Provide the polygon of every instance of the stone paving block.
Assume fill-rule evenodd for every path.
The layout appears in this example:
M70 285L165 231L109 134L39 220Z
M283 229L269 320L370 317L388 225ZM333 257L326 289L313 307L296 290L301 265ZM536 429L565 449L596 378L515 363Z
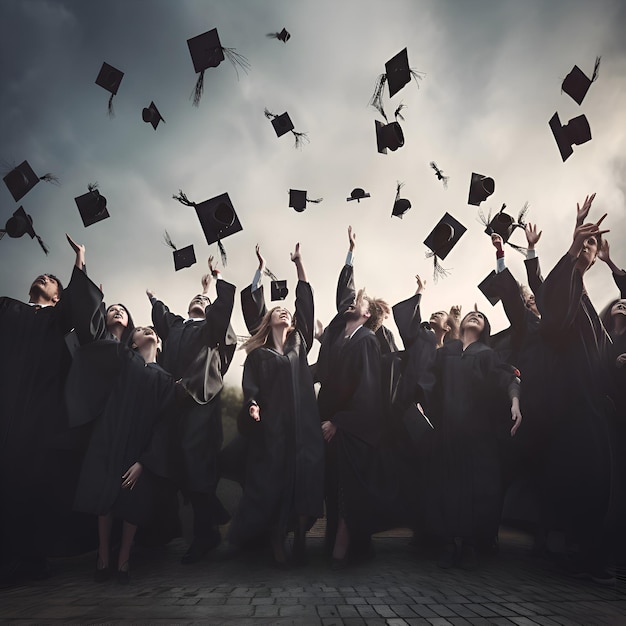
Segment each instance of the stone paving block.
M275 599L270 596L256 596L251 599L250 604L255 606L264 605L271 605L275 603Z
M431 624L428 620L428 619L420 617L415 617L417 618L408 618L405 620L409 626L431 626Z
M511 607L516 606L511 603L504 603L500 604L494 603L487 603L483 605L483 606L492 611L497 615L508 617L511 616L517 616L521 614L521 612ZM532 611L528 614L534 614Z
M355 605L366 605L367 603L366 598L358 596L351 596L353 597L345 596L344 600L346 604Z
M410 605L410 608L419 616L425 618L432 618L439 617L436 612L431 609L429 605L424 605L418 604L416 605Z
M367 626L368 623L366 621L359 617L352 617L348 618L342 619L342 622L344 626Z
M337 604L336 607L338 613L340 617L344 618L353 617L361 617L361 616L356 607L351 605L343 604Z
M538 622L535 621L534 618L530 618L525 616L518 616L509 618L512 622L518 626L537 626Z
M339 617L339 613L336 606L332 605L318 605L316 608L318 615L323 618Z
M471 609L471 605L451 603L446 605L452 612L453 610L454 615L462 617L475 617L478 615L473 611Z
M323 618L322 621L323 626L343 626L343 622L340 618L336 617L338 618Z
M471 624L468 620L463 617L457 616L455 617L451 617L447 618L450 623L454 626L467 626Z
M278 617L279 613L279 607L276 605L262 605L256 606L254 608L253 614L255 618L270 617Z
M282 617L310 617L317 616L317 609L313 606L307 606L297 604L299 605L283 606L279 606L279 615Z
M408 624L404 619L400 618L389 618L385 620L386 626L408 626Z
M497 617L496 613L485 606L477 603L470 604L472 610L478 615L482 617Z
M392 618L397 617L395 613L388 605L382 604L376 604L371 607L377 612L379 616L386 618Z
M434 611L438 616L445 617L451 617L456 615L456 613L453 609L448 606L441 604L432 604L428 605L430 609Z

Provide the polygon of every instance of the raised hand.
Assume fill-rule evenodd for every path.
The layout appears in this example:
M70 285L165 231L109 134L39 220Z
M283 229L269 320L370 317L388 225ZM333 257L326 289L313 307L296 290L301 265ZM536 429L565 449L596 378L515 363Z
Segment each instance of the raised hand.
M588 223L577 226L574 232L574 240L570 248L569 253L573 256L578 257L583 248L585 242L588 238L593 236L598 237L603 234L611 231L609 230L600 230L600 225L607 216L606 212L596 223Z
M256 255L259 262L258 271L262 274L265 268L265 260L263 256L261 255L260 248L259 244L256 244L255 249Z
M491 234L491 240L494 247L500 252L503 248L503 242L502 236L495 232Z
M427 280L422 280L420 276L417 273L415 276L417 285L416 294L422 294L425 289Z
M75 264L77 268L82 270L84 266L85 262L85 246L81 244L77 244L66 232L66 237L71 247L74 251L76 255Z
M356 245L356 233L354 233L351 226L348 227L349 248L351 252L353 251Z
M586 196L585 200L581 208L577 202L577 214L576 225L577 227L582 225L587 217L596 194L594 193L590 195Z
M541 236L542 231L537 232L537 228L536 224L534 225L529 222L525 228L525 232L529 250L530 249L533 249L538 242Z
M156 296L155 292L149 289L146 289L146 295L147 295L149 299L156 298ZM101 290L102 292L102 287Z
M259 422L261 421L260 412L260 407L256 404L252 404L249 408L249 415L255 420L253 421Z
M599 259L608 264L611 262L610 255L610 248L608 240L605 238L603 238L600 248L598 249L597 256Z
M299 242L296 244L294 252L290 254L291 261L295 263L300 263L302 259L301 260L300 246Z
M201 293L206 294L208 291L209 287L211 283L211 276L210 274L206 274L202 276L201 281L203 292Z

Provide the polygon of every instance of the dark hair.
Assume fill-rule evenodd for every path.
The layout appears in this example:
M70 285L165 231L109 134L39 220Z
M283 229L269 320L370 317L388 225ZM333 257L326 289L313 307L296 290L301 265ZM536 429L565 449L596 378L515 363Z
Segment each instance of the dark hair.
M126 311L128 318L128 322L127 326L123 332L121 339L121 343L124 343L130 345L129 342L135 327L131 314L129 310L124 304L120 303L114 303L105 307L105 325L106 323L106 316L110 308L114 306L120 306Z
M64 288L62 282L54 275L50 273L44 274L56 281L58 288L58 296L60 300Z
M610 334L614 331L615 325L611 311L614 305L623 298L617 298L609 302L609 303L601 312L599 316L601 321L605 328L608 333Z
M489 321L487 317L483 312L479 311L471 311L462 318L460 325L460 333L462 339L463 333L463 324L466 318L470 315L476 313L480 313L484 320L484 327L478 338L478 341L483 343L488 346L490 346L490 342L491 328Z

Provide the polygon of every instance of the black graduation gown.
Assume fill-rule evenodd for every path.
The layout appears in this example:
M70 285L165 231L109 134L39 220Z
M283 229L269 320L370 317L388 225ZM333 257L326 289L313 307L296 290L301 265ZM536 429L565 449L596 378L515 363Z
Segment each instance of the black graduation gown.
M6 555L31 553L40 557L45 552L48 534L56 516L62 514L57 487L63 477L55 461L75 444L69 431L64 396L64 386L71 359L64 337L77 324L93 316L92 303L84 294L88 278L74 266L70 281L56 305L39 309L8 297L0 298L0 409L0 497L3 513L0 517L0 558L10 558ZM40 520L45 510L48 514L45 533Z
M454 340L437 350L433 369L435 384L427 394L426 412L433 421L435 429L424 478L424 511L429 529L433 534L447 538L460 537L472 540L490 539L496 535L500 519L501 501L501 483L499 450L494 424L496 418L511 426L510 413L506 404L507 393L518 387L518 381L509 365L501 361L496 352L480 342L473 342L464 351L462 341Z
M576 259L567 253L549 274L543 285L541 308L542 316L541 329L548 351L547 371L550 393L546 400L546 414L550 416L550 429L547 435L543 481L546 501L550 502L555 524L570 531L578 538L586 541L614 525L613 493L616 467L612 442L613 437L609 405L606 398L606 357L610 340L595 310L584 289L582 275L576 269Z
M157 301L153 304L152 317L156 331L163 341L163 352L159 364L177 380L182 379L182 385L188 394L178 401L176 447L174 458L176 481L184 491L213 494L218 480L217 458L223 441L220 396L224 375L230 365L236 346L236 336L229 324L234 302L235 286L223 280L217 280L216 287L218 296L214 303L206 306L206 320L185 322L183 318L172 313L163 302Z
M69 380L79 385L83 381L92 383L85 385L85 389L93 388L94 382L106 388L104 403L92 403L89 417L96 418L81 470L74 505L76 510L96 515L112 513L114 517L139 525L150 520L158 486L154 476L168 477L167 427L174 400L174 382L171 376L157 364L146 364L140 355L117 341L102 341L90 344L80 349L75 357ZM132 490L122 488L122 475L136 462L143 464L143 472ZM70 419L80 423L85 419L85 411L70 413ZM103 363L107 363L107 375L103 375ZM87 397L82 405L86 407L90 401Z
M300 516L308 517L311 523L317 518L323 516L324 476L324 447L312 377L307 362L307 354L313 341L314 314L312 290L308 283L299 281L296 288L295 331L290 334L284 346L284 355L269 347L259 347L246 357L243 378L244 405L239 418L239 431L247 441L247 461L245 485L239 508L230 528L229 539L233 544L244 544L274 527L283 532L292 529ZM248 410L252 402L259 404L261 420L256 423L249 415Z

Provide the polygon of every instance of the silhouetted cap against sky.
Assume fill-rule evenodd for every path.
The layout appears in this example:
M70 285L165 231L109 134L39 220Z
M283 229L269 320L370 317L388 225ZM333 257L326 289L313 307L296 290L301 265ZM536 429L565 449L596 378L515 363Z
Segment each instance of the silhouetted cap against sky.
M13 197L16 202L20 200L38 183L42 180L49 182L58 183L58 179L51 174L46 174L42 177L38 177L33 170L28 161L24 161L16 167L11 170L2 178Z
M549 126L552 132L558 147L561 157L564 163L573 153L573 145L580 145L586 143L592 139L590 126L586 116L582 115L573 118L565 125L561 124L558 113L555 113L549 122Z
M577 104L581 105L592 83L598 79L600 62L600 57L597 57L591 79L576 65L572 69L565 78L562 83L562 91L570 96Z
M142 118L145 123L150 123L155 131L161 121L165 122L154 102L152 101L149 106L150 107L145 107L142 111Z
M107 207L107 200L100 192L95 183L88 185L88 192L79 196L74 199L76 204L84 226L87 227L106 219L110 217Z
M495 192L495 182L493 178L476 173L472 173L471 175L469 191L468 204L477 206Z
M289 291L287 285L287 280L274 280L270 282L271 301L281 301L285 299L288 295Z

